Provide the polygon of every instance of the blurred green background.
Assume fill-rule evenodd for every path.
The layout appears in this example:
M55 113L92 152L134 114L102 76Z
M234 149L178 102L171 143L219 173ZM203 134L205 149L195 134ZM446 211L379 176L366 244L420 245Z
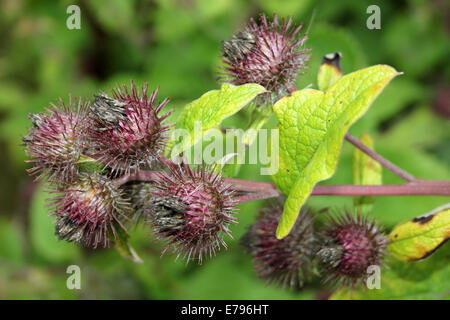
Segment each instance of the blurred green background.
M0 5L0 207L0 298L5 299L117 299L324 299L331 294L316 281L299 291L286 291L265 285L253 272L251 261L237 242L254 219L261 202L240 205L239 224L231 228L235 239L229 241L229 249L221 251L216 258L199 266L193 264L186 266L169 255L160 258L161 244L155 244L145 230L138 228L132 232L131 242L146 263L137 265L121 258L114 249L92 251L57 241L44 201L49 195L26 174L26 156L20 144L29 124L27 112L40 112L60 96L67 102L69 94L90 98L101 89L107 91L116 84L128 84L132 78L139 86L147 80L152 88L160 87L160 98L168 96L176 114L184 104L217 87L216 77L220 62L220 43L244 26L250 17L257 17L260 12L292 16L297 23L304 23L303 32L309 30L307 46L313 49L308 73L300 78L299 87L316 86L317 71L323 54L339 51L343 54L342 66L345 73L374 64L386 63L405 73L390 84L365 116L350 130L355 136L367 131L374 137L376 150L417 177L435 179L450 179L450 63L450 2L442 0L410 0L377 2L381 10L381 30L368 30L366 8L375 1L249 0L193 0L107 1L1 0ZM412 288L406 292L393 294L394 298L441 298L443 292L450 292L450 278L448 269L450 253L448 243L436 257L408 266L402 280ZM389 229L397 223L429 211L449 200L443 197L385 197L377 199L373 215ZM345 143L336 175L326 183L351 183L351 167L352 147ZM82 275L82 290L66 289L66 267L72 264L80 265ZM81 30L67 30L67 8L72 3L81 7ZM334 205L352 205L352 198L314 197L308 203L317 208ZM260 177L258 166L243 166L238 177L266 181L269 177ZM239 114L226 125L245 126L247 119ZM399 179L385 171L383 183L402 183Z

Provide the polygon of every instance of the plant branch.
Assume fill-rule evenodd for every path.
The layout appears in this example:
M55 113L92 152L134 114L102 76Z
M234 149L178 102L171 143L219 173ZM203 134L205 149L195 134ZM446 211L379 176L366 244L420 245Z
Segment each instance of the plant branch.
M382 185L316 185L311 194L313 196L392 196L425 195L450 196L450 181L434 180L427 180L415 179L414 181L406 184ZM273 183L244 180L232 178L224 178L225 182L231 185L238 195L234 199L239 203L247 202L278 197L282 194ZM132 175L126 175L114 181L119 185L132 181L154 181L158 176L158 172L150 171L141 171Z
M369 148L356 138L349 133L346 133L345 138L349 142L362 151L370 157L380 163L384 167L399 177L403 179L408 182L414 182L419 180L412 175L397 166L377 153L373 150Z
M385 185L318 185L314 187L311 196L395 196L422 195L450 196L450 181L444 181L422 180L422 182L417 182L405 184ZM235 198L238 203L242 203L259 200L268 199L283 195L272 183L262 183L258 192L255 185L259 182L240 180L237 185L234 178L232 184L235 190L245 191L249 193Z

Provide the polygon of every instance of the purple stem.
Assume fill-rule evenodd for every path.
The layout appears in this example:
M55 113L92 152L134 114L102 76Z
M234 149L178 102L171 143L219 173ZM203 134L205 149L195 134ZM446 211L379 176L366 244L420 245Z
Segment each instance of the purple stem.
M450 196L450 181L414 179L414 181L406 184L384 185L316 185L311 194L313 196L321 196L325 195L332 196L391 196L424 195ZM239 203L247 202L277 197L283 194L278 190L274 184L266 182L261 182L244 180L232 178L224 178L225 182L231 185L234 190L243 194L236 197L235 200ZM158 172L146 171L141 171L133 175L126 175L114 181L119 185L132 181L154 181L158 177Z
M346 132L345 139L351 143L370 157L381 164L384 167L396 175L408 182L414 182L418 180L417 178L400 168L371 149L365 145L359 140L353 136L349 133Z
M311 196L321 196L325 195L330 196L394 196L425 195L450 196L450 181L441 181L423 180L419 183L411 183L400 185L318 185L314 187ZM238 203L242 203L259 200L268 199L283 195L273 184L267 183L261 183L261 188L259 192L255 190L254 181L248 181L242 180L240 185L233 184L234 190L246 191L250 193L235 198ZM247 182L251 182L250 187L248 187ZM247 190L252 188L253 191Z

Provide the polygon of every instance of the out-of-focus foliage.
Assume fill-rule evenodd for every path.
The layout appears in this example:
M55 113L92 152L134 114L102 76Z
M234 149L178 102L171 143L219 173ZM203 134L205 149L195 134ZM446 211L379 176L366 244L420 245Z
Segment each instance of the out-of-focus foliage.
M239 224L232 228L234 239L226 251L221 251L216 258L200 266L175 263L172 256L159 257L162 244L155 244L144 229L133 230L130 241L145 263L136 264L124 259L114 250L86 250L58 241L53 235L53 226L42 200L50 196L42 186L36 186L26 174L27 163L20 140L30 124L27 112L40 112L59 97L67 100L68 94L90 98L101 89L107 91L117 83L128 84L132 78L139 85L148 80L152 89L160 86L160 97L169 96L175 112L171 119L175 119L183 106L210 90L219 88L216 80L220 62L220 43L242 27L250 17L259 13L291 15L297 23L304 22L303 31L309 30L307 46L312 48L309 72L299 78L299 88L316 87L317 72L323 55L339 51L344 55L341 64L344 74L375 64L388 64L405 73L385 90L363 118L353 125L349 132L357 136L367 131L373 138L378 152L419 178L450 179L450 143L449 116L450 77L449 4L444 1L408 0L379 3L381 11L381 30L368 30L366 25L368 1L220 0L78 1L81 11L81 30L70 30L66 28L67 8L73 1L2 0L0 7L0 148L0 298L157 298L298 299L327 298L331 291L315 282L298 291L285 291L267 286L255 277L250 259L238 244L238 240L256 216L259 202L240 205ZM400 265L396 261L382 282L395 298L444 298L443 294L450 291L448 271L449 250L448 243L435 255L424 261ZM388 228L426 212L448 201L443 197L382 197L375 200L373 216ZM345 143L336 173L326 184L352 183L352 147ZM79 265L82 273L82 290L66 289L66 268L72 264ZM335 205L352 205L352 197L311 197L309 204L318 208ZM260 166L242 165L238 178L269 181L269 176L259 176ZM230 127L246 127L246 112L240 112L223 125ZM383 171L383 183L402 183L390 172ZM372 291L362 297L377 298L382 294ZM267 125L276 124L273 116Z

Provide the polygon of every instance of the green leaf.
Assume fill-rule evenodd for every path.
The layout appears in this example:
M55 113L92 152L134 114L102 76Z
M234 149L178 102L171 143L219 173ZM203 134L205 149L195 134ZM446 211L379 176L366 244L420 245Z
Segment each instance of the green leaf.
M144 262L139 256L131 245L129 241L130 237L128 233L126 231L119 227L120 228L116 228L117 232L117 237L112 239L114 244L115 248L122 257L131 261L134 263L138 264L142 264Z
M388 251L396 258L403 261L414 261L424 259L432 254L450 238L450 203L438 208L427 214L413 219L405 223L399 225L393 229L388 238Z
M178 119L175 129L186 129L189 136L183 138L183 141L175 145L172 150L172 155L177 155L198 142L208 130L215 128L220 125L223 120L233 115L245 106L258 95L266 91L264 87L256 84L245 84L240 86L236 86L229 84L224 84L220 90L213 90L206 93L196 100L185 106ZM194 130L197 123L201 129Z
M357 185L382 185L382 168L380 164L360 150L355 148L353 156L353 183ZM363 213L371 212L375 198L366 196L364 197L354 197L354 204L356 208L360 208ZM373 149L373 140L369 134L366 133L360 136L360 141L365 145L371 149Z
M280 123L279 144L279 169L272 177L278 188L288 196L280 223L277 230L277 237L282 238L287 235L295 222L299 211L317 182L330 178L335 171L344 136L350 126L365 113L371 104L387 84L398 74L396 70L386 65L376 65L346 75L339 80L326 92L309 89L294 92L292 96L283 98L274 105L275 112Z
M144 262L143 261L139 256L134 249L130 244L128 240L128 236L124 237L120 236L118 239L114 240L114 244L116 249L122 257L123 257L133 262L138 264L142 264Z
M272 104L265 104L261 106L255 105L255 106L251 113L250 118L249 124L246 129L243 139L244 144L247 146L251 145L255 140L257 136L252 133L258 132L268 121L273 113Z
M317 78L319 90L325 91L329 88L338 80L342 77L342 70L339 63L340 62L341 54L339 53L331 53L333 54L328 54L323 57L322 63L320 66L318 74L318 80Z

